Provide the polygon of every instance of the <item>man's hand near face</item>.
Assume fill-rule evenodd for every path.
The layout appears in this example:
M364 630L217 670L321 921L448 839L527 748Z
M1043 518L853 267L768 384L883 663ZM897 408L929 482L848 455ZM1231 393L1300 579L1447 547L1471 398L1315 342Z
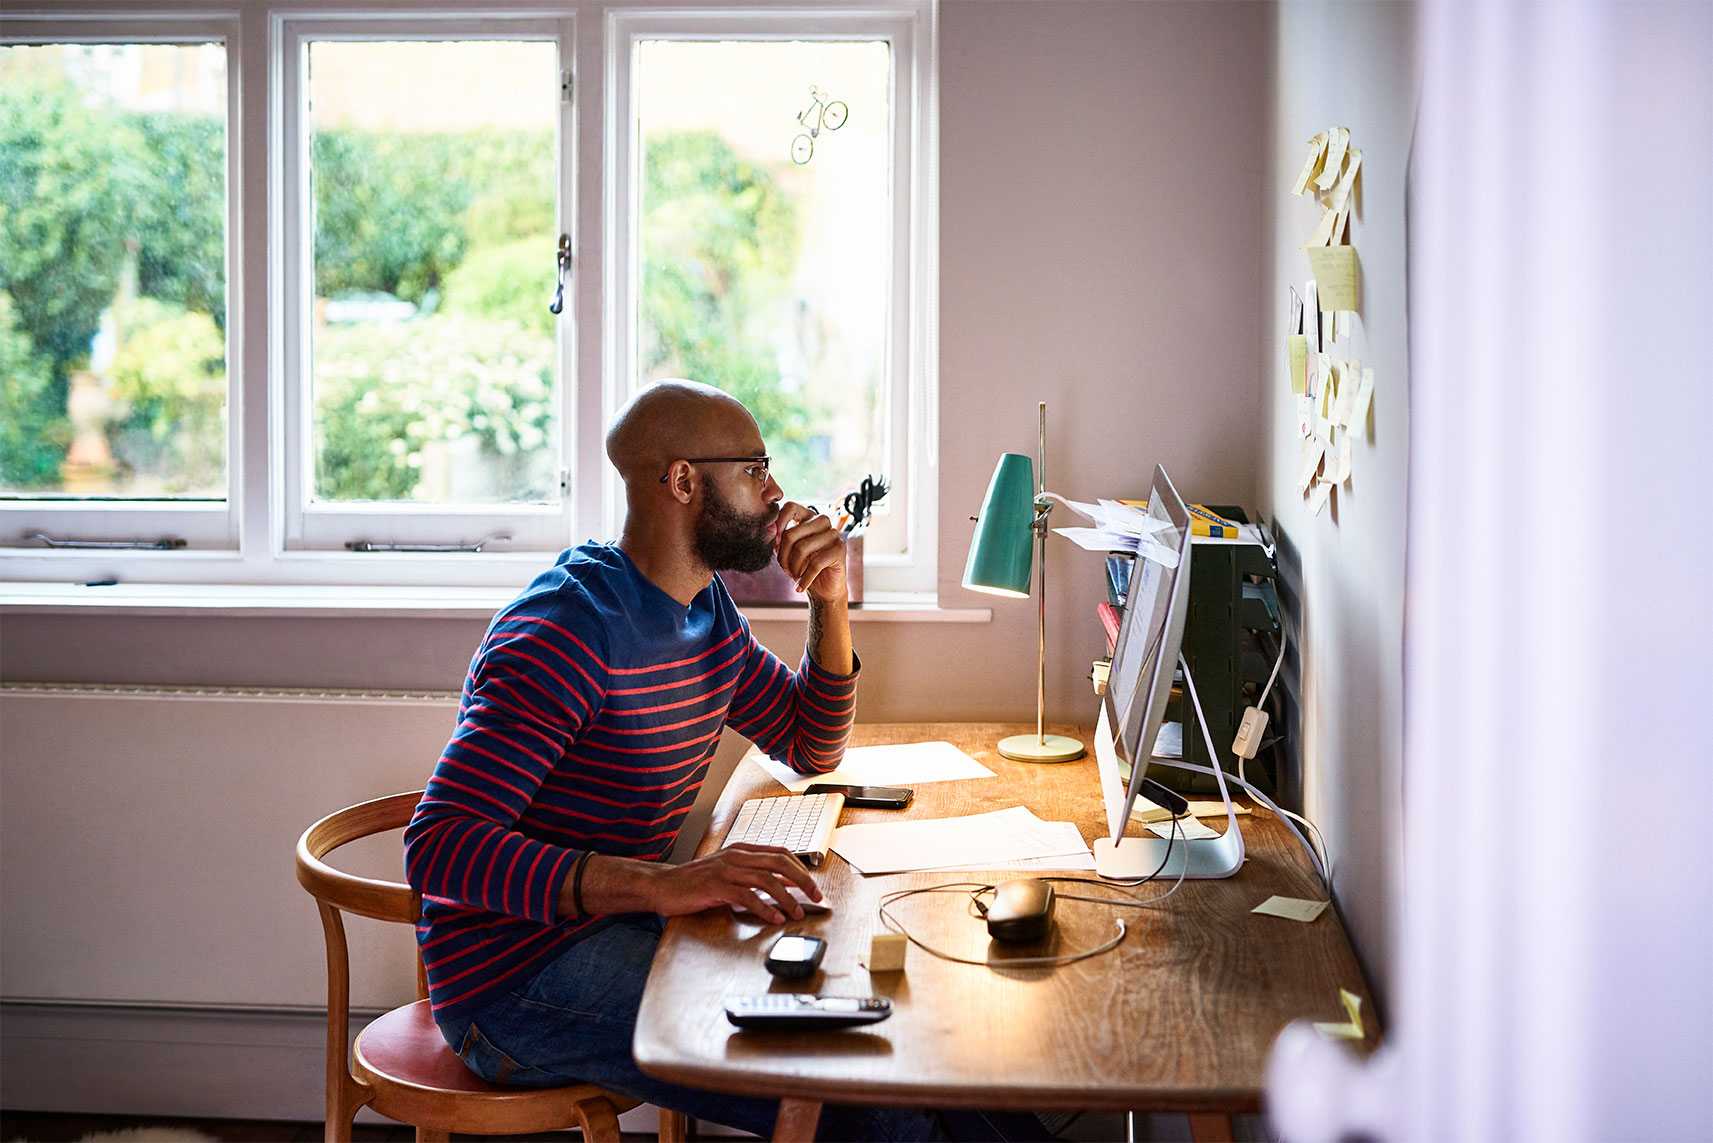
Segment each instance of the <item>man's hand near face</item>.
M805 593L810 603L808 652L816 664L830 673L842 676L854 673L854 658L849 628L846 542L827 516L796 502L784 501L776 522L775 548L778 564L793 580L798 590Z

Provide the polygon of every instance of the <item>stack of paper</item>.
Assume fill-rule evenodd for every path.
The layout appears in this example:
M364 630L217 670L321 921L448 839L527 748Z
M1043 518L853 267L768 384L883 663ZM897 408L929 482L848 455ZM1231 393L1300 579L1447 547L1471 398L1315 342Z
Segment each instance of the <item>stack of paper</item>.
M1043 821L1024 806L955 818L857 824L837 828L830 847L864 875L921 870L965 868L987 869L1059 859L1064 863L1045 867L1092 868L1092 855L1074 823Z
M893 786L994 776L991 770L949 742L925 742L851 748L847 750L839 767L825 774L805 775L759 752L750 754L746 757L793 793L799 793L814 783Z
M1132 552L1153 560L1169 568L1176 568L1178 561L1177 551L1153 538L1159 533L1172 527L1170 521L1157 519L1134 507L1103 498L1096 504L1065 500L1067 505L1093 523L1094 527L1066 527L1052 529L1087 550Z

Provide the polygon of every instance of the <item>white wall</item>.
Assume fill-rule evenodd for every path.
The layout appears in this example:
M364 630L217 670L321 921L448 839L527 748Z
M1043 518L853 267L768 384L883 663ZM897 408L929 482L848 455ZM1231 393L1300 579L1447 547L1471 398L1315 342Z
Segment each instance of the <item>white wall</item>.
M1303 720L1297 739L1306 811L1325 833L1332 859L1337 900L1377 999L1384 1006L1392 979L1402 756L1402 647L1406 490L1409 432L1405 203L1416 94L1413 36L1414 6L1406 3L1304 2L1281 5L1274 58L1275 98L1263 185L1269 256L1261 381L1266 419L1259 501L1274 525L1293 649L1285 676ZM1300 437L1284 356L1290 287L1301 293L1312 272L1301 246L1321 214L1312 197L1289 194L1314 134L1335 125L1351 129L1351 145L1363 149L1359 205L1349 231L1360 265L1360 304L1350 335L1328 347L1335 360L1358 359L1376 373L1371 432L1356 440L1353 476L1317 518L1296 491Z

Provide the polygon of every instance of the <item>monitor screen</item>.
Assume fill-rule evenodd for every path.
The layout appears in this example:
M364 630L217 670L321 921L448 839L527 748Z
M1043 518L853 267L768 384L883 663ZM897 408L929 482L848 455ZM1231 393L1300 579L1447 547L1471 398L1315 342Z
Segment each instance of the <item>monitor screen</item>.
M1146 510L1148 523L1139 554L1135 557L1103 702L1121 772L1128 768L1123 814L1111 823L1114 838L1121 836L1151 757L1169 699L1186 619L1191 551L1191 531L1188 511L1162 467L1155 468Z

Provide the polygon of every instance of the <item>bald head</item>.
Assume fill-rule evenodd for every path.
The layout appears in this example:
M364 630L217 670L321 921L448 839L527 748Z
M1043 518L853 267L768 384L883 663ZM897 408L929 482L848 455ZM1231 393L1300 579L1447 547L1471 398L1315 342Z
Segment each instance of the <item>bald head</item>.
M627 486L656 481L673 461L695 457L755 455L763 451L760 431L753 417L740 401L717 388L693 381L674 379L655 382L637 394L620 410L609 429L605 442L607 455Z

